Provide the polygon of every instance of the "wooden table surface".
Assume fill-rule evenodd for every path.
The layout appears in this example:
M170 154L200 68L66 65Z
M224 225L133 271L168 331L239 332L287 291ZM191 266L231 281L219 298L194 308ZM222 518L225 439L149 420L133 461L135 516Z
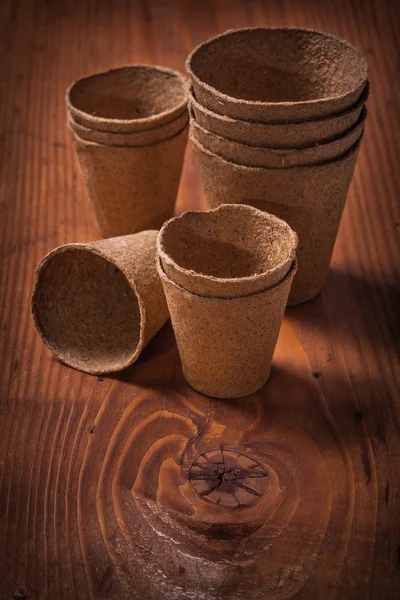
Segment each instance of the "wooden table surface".
M0 448L0 598L24 598L247 599L396 599L400 598L399 243L399 22L395 1L246 0L118 1L3 0L1 5L0 200L1 287ZM99 235L66 126L64 94L69 83L82 75L133 62L157 63L183 70L184 59L194 45L230 27L296 25L331 31L349 40L366 55L370 68L371 91L368 123L324 291L315 301L287 311L277 346L271 380L258 394L238 401L215 401L193 391L184 381L172 330L169 322L146 349L138 363L119 375L101 378L79 373L59 363L39 340L29 312L34 267L47 251L65 242L95 240ZM184 465L213 449L225 460L234 460L234 450L259 459L268 474L264 494L251 512L221 507L198 498L189 504L182 491L190 485ZM194 157L189 147L176 210L205 207Z

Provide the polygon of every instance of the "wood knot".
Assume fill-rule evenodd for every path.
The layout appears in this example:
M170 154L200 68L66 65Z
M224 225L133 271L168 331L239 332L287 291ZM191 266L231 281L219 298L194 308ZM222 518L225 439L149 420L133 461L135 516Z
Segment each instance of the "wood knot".
M200 454L191 465L188 474L188 478L195 492L200 498L219 505L232 508L242 506L248 506L257 500L266 490L268 473L258 461L235 450L218 448Z

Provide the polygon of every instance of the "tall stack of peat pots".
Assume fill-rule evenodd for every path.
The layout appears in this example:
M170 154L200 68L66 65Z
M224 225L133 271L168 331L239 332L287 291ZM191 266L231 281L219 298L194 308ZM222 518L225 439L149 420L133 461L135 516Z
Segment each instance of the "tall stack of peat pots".
M290 292L289 305L296 305L315 297L323 288L363 133L366 116L365 102L368 96L367 64L365 60L352 45L334 36L312 30L284 28L276 29L253 28L229 31L198 46L188 57L186 67L191 79L191 88L189 96L190 133L209 209L225 203L247 204L276 215L287 222L298 233L299 245L297 250L298 270Z

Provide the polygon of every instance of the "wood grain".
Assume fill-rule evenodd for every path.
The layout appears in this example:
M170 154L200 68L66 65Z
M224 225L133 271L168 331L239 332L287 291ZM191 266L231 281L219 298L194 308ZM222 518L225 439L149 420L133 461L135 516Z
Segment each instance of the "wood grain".
M0 200L1 292L0 319L0 598L26 598L251 599L396 599L400 597L400 432L399 305L400 167L398 7L395 0L340 0L333 2L282 0L191 0L85 1L4 0L1 4ZM133 367L115 377L97 378L70 370L55 360L34 331L29 309L34 267L47 251L64 242L96 240L98 233L66 127L64 93L69 83L81 75L131 62L156 63L183 70L184 58L195 44L228 28L255 25L298 25L330 31L348 39L364 52L370 64L371 92L367 127L326 286L319 299L288 311L280 334L270 383L256 395L237 401L215 401L195 393L184 381L171 326L167 324ZM205 207L193 154L189 147L176 210ZM220 496L192 483L193 472L208 473ZM258 497L238 487L257 481ZM251 465L266 477L248 479ZM193 466L209 460L209 468Z

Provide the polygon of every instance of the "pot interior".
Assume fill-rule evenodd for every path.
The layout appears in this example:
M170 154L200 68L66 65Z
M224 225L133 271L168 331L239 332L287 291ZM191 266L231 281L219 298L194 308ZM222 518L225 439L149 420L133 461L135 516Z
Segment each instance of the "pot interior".
M300 102L341 96L357 88L366 78L366 63L362 56L351 46L342 40L317 32L298 29L251 29L234 31L214 39L200 47L192 56L190 64L193 73L202 81L222 93L235 98L252 101L277 103L282 102Z
M270 215L246 206L234 205L223 205L217 211L203 212L189 212L169 222L163 231L161 243L165 253L182 269L213 277L230 279L254 276L275 269L285 262L295 249L295 236L292 230L283 222Z
M87 250L75 248L70 248L52 256L40 271L34 298L35 315L44 338L55 353L64 361L79 369L100 372L106 372L127 362L137 348L140 341L141 320L138 299L123 273L113 264L104 258Z
M147 118L173 109L185 100L185 91L182 79L177 74L152 67L142 66L133 66L113 70L78 80L70 91L70 103L77 109L85 113L102 118L125 120L133 120Z

